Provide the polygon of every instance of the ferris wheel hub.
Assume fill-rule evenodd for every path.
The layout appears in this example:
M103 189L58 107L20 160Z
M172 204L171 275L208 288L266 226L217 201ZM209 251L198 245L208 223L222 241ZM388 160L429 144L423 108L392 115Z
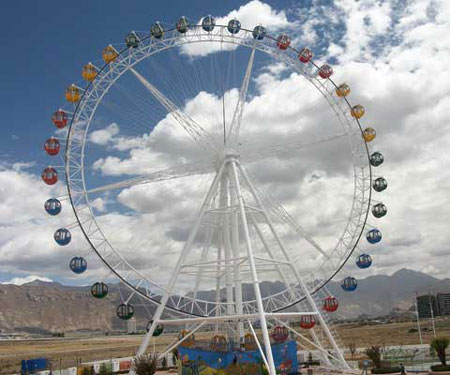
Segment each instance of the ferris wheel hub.
M228 160L235 159L239 159L239 152L234 148L229 147L225 147L224 152L224 159L230 159Z

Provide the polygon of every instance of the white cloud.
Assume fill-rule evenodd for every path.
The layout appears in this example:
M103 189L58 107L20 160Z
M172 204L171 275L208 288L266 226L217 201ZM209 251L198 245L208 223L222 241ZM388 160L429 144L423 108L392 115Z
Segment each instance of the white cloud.
M100 145L105 145L109 143L112 139L113 137L119 133L119 126L115 123L110 124L110 125L103 129L94 131L90 133L89 140L95 144Z
M298 41L319 43L329 38L325 53L338 59L333 77L337 83L347 81L351 87L350 102L363 104L368 111L361 124L375 127L379 135L369 148L383 152L387 162L373 171L388 178L389 186L384 193L374 193L373 198L387 204L389 215L379 220L369 219L383 232L383 242L371 247L362 239L360 250L374 255L374 266L366 271L356 271L353 258L344 271L360 276L377 273L389 273L404 267L431 272L436 276L448 277L449 201L450 95L450 44L449 5L444 2L414 1L402 10L396 9L393 2L343 1L334 2L335 12L317 8L310 9L299 33ZM99 221L106 233L130 261L160 280L167 278L187 231L212 176L204 176L126 189L108 197L100 196L93 201L99 214ZM280 152L277 158L258 160L248 167L258 183L283 203L300 223L327 249L332 246L347 216L352 186L343 141L291 152ZM275 62L254 74L254 91L246 107L242 134L245 150L265 150L275 144L308 142L333 133L333 117L311 86L296 74L289 74L280 63ZM16 168L0 170L0 223L5 226L0 231L0 253L7 266L35 275L37 266L47 270L49 276L70 274L62 270L75 249L62 249L54 244L52 235L58 221L43 216L42 204L52 192L50 188L44 191L35 177ZM202 154L195 143L190 141L171 117L167 116L161 120L151 133L126 133L121 124L111 124L92 133L90 140L98 146L104 146L105 154L92 163L95 171L106 177L121 179L129 175L146 173L201 158ZM184 110L215 135L220 137L221 98L204 91L184 103ZM284 12L277 11L258 1L253 1L228 14L220 24L235 16L248 28L260 22L278 28L291 27ZM303 270L316 265L317 254L302 243L302 252L296 263ZM238 93L236 87L226 93L226 112L231 114ZM338 39L320 29L328 23L332 29L344 24L343 37ZM206 55L205 50L189 51L193 54ZM284 238L293 241L290 233L283 233Z
M35 275L29 275L31 276L21 277L15 277L8 281L2 282L0 283L3 284L11 284L20 286L21 285L32 282L37 280L45 282L50 282L54 281L49 278Z
M240 9L229 12L226 16L220 17L214 16L216 20L216 25L227 25L230 20L235 18L241 22L242 28L252 30L255 26L260 25L271 31L290 27L294 26L288 21L285 11L276 11L269 5L258 0L253 0L238 8ZM191 56L205 56L211 53L223 50L224 51L237 49L237 45L228 43L223 44L219 43L211 43L210 45L206 46L200 43L185 44L181 49L184 54ZM200 32L205 35L209 34L201 30Z

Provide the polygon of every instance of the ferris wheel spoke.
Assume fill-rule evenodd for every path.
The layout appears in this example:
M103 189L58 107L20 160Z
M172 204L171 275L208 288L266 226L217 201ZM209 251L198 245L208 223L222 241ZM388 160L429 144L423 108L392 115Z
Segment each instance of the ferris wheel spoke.
M246 99L253 66L254 58L256 49L253 46L250 56L243 81L240 90L237 104L236 105L233 116L229 131L227 137L237 144L239 139L239 135L240 127L242 119L244 106Z
M120 182L105 185L84 191L80 194L89 194L102 192L126 188L134 186L176 179L189 176L205 174L212 172L214 170L212 165L208 166L204 164L184 164L175 167L162 170L147 174L143 176L125 180Z
M327 259L330 257L329 256L307 231L303 228L296 222L285 208L271 195L266 191L256 188L252 183L252 187L259 198L263 206L267 206L271 208L272 212L280 219L288 225L311 245L315 249ZM247 177L246 178L250 184L250 180L248 176L248 171L243 169L242 165L240 166Z
M286 210L281 204L277 203L274 207L274 212L287 224L293 229L302 237L314 248L328 260L329 256L314 239L311 235L308 234L306 230L299 225Z
M348 137L348 133L341 133L321 138L313 141L307 142L290 142L282 144L278 144L270 147L266 147L266 146L262 144L257 148L256 147L251 151L247 153L243 153L243 159L247 162L252 162L259 161L264 158L277 157L290 152L315 146L316 145L328 142L339 140Z
M134 75L153 96L174 118L193 139L197 143L206 150L216 154L217 151L217 146L212 136L202 127L184 112L174 103L152 84L133 68L129 69Z

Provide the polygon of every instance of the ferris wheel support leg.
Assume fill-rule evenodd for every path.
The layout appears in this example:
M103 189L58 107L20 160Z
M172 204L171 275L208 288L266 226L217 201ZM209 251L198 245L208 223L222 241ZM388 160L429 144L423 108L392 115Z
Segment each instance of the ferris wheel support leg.
M164 310L168 300L178 278L179 272L189 252L196 237L206 210L210 205L212 199L218 188L219 182L224 171L225 163L222 163L205 198L193 227L178 260L173 272L167 288L155 313L152 325L143 340L137 352L136 356L139 356L145 353L151 338Z
M285 327L295 335L302 339L302 340L318 350L326 355L329 355L322 346L317 346L314 342L310 340L306 337L289 326L284 322L277 318L275 318L275 322L276 321L281 325ZM332 355L329 356L337 361L339 361L340 360L336 357Z
M250 320L249 319L248 324L250 329L255 339L256 344L263 360L263 361L267 368L269 368L269 366L265 355L260 344L257 336L252 325Z
M237 170L236 161L234 160L230 162L231 170L236 189L237 199L243 232L246 245L248 261L249 263L252 275L255 295L258 309L266 354L267 358L269 375L276 375L276 370L272 353L269 334L267 324L261 293L253 252L244 204L243 198L241 193Z
M251 213L250 218L254 227L256 230L257 234L261 241L270 258L271 259L275 259L273 253L267 243L255 219L253 214ZM313 328L311 334L315 343L317 347L321 348L321 353L323 356L324 361L327 365L331 367L331 363L329 360L328 356L324 354L324 350ZM279 265L277 263L276 268L280 278L287 287L290 285L285 275L281 270ZM295 295L291 288L290 294L293 299L295 298ZM296 309L299 311L301 310L299 305L296 305Z
M308 290L296 268L292 264L292 269L305 294L307 300L314 312L316 312L321 326L333 348L343 368L350 369L350 367L346 361L340 349L334 339L327 325ZM287 261L292 263L288 254L281 240L278 235L268 214L257 194L252 184L245 171L239 163L237 163L239 169L253 197L262 211L266 221L276 241Z
M216 293L215 297L216 307L216 316L221 316L220 301L221 277L220 274L221 265L222 253L222 239L220 235L218 241L217 256L217 265L216 269L217 273L216 282ZM215 331L216 333L219 329L219 325L217 322L215 325Z
M225 260L225 273L226 295L226 302L227 315L232 315L235 313L234 304L233 287L232 276L233 268L231 250L231 236L230 217L229 212L223 215L222 222L222 232ZM229 166L228 163L221 178L220 189L220 208L225 209L229 208L230 202L229 175ZM235 333L234 327L227 323L226 330L227 340L232 341L234 337Z
M234 264L234 275L235 293L235 297L236 313L243 316L242 280L240 270L240 263L238 259L240 256L239 235L239 231L238 210L233 210L231 220L231 235L233 255L235 259ZM236 187L233 179L230 177L230 201L231 207L237 207L237 196ZM244 322L238 322L237 331L238 331L237 338L238 344L242 343L244 336Z
M226 288L227 310L227 314L231 316L234 312L233 305L233 289L232 276L231 251L230 224L229 215L225 214L222 219L222 229L224 249L225 261L225 272ZM228 171L229 167L227 165L221 179L220 188L220 208L224 209L229 206L229 198L228 175Z
M325 353L325 349L321 350L323 351L320 351L322 358L324 362L327 366L332 367L332 365L329 359L327 354ZM317 346L322 348L322 346L314 329L313 327L311 330L311 335L313 339L313 340Z
M298 274L298 278L301 286L310 305L314 312L316 312L322 329L324 331L336 354L342 367L346 369L350 369L350 367L346 361L341 350L337 344L329 328L317 306L309 291L304 283L302 278ZM294 272L298 273L296 269L293 267Z

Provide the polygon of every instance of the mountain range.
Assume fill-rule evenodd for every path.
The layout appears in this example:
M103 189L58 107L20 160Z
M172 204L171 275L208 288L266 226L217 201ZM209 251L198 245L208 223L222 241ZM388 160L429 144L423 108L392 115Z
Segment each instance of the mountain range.
M99 331L108 332L126 329L126 323L116 317L115 312L120 300L121 291L118 285L110 285L110 292L107 298L99 300L90 296L90 287L67 286L54 282L36 281L19 286L8 284L0 284L0 332L4 333L17 332L40 333L45 334L57 332L86 331ZM332 282L327 285L329 291L339 299L338 318L355 318L361 315L380 316L389 314L394 308L404 311L410 309L413 305L416 292L420 294L442 292L450 292L450 279L439 279L427 274L403 268L392 275L374 275L358 281L358 289L354 292L344 292L338 283ZM135 306L135 314L138 328L145 327L154 307L140 303ZM263 296L282 289L283 284L279 282L262 282L261 287ZM207 297L212 291L203 291L198 294L198 298ZM251 285L243 285L244 296Z

